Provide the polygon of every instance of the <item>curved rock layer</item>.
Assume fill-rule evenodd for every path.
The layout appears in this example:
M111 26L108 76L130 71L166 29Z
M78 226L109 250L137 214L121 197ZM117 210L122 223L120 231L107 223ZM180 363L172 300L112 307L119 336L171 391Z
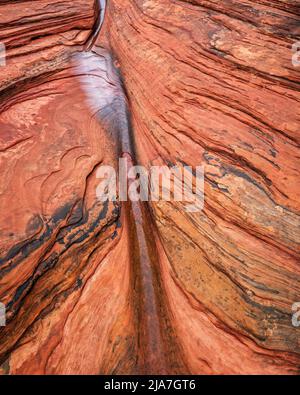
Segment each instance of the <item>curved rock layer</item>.
M202 374L300 374L300 329L292 325L292 305L300 300L299 237L299 134L300 72L292 63L292 44L300 39L300 12L297 0L275 1L161 0L59 1L2 1L0 7L0 41L6 45L6 65L0 66L0 213L0 300L6 307L6 326L0 329L0 361L2 374L127 374L131 373ZM121 156L129 167L139 163L147 168L153 165L205 165L205 203L202 212L189 213L182 202L99 202L96 197L99 165L117 166Z

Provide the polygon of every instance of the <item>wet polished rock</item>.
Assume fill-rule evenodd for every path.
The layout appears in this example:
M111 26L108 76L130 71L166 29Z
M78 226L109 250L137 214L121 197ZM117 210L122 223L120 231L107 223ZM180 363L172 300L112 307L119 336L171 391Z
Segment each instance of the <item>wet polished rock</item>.
M300 300L299 237L299 68L292 65L292 44L300 39L298 1L138 0L107 1L104 25L100 28L99 13L105 2L75 0L56 3L40 0L0 3L0 41L6 45L8 63L0 68L0 300L7 308L7 325L0 329L0 361L2 374L124 374L131 373L254 374L300 374L300 330L292 325L292 305ZM109 165L117 169L119 156L125 158L129 167L139 164L148 168L152 165L205 165L205 203L202 212L189 213L182 202L99 202L96 197L97 171L100 165Z

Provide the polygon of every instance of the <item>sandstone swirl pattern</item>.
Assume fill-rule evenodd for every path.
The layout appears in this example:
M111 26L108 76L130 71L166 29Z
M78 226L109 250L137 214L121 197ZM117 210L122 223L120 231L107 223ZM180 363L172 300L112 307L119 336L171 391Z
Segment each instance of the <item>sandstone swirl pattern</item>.
M300 15L298 1L294 0L185 0L111 0L107 2L105 21L98 39L100 2L91 0L57 1L4 1L0 5L0 41L7 46L7 65L0 67L0 301L7 306L7 325L0 329L0 361L2 374L192 373L197 374L243 373L300 374L300 329L291 325L291 306L300 299L299 234L299 137L300 72L292 63L291 45L300 39ZM100 164L116 166L121 154L132 165L205 165L205 206L201 213L187 213L179 201L136 204L113 202L104 204L96 201L97 169Z

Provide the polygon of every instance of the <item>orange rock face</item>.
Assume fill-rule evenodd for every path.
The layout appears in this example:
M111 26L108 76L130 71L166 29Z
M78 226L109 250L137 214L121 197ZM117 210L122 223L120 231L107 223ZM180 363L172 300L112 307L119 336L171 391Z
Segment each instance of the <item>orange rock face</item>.
M0 301L6 309L6 325L0 328L0 361L2 374L261 374L300 374L300 328L294 325L292 306L300 300L299 236L299 140L300 66L292 62L292 45L300 39L299 3L295 0L277 1L160 0L60 1L38 0L0 3L0 41L6 47L6 65L0 65ZM102 202L97 199L98 169L102 164L117 169L120 156L130 169L133 165L152 166L205 166L204 208L198 212L187 212L183 201L124 202L120 200Z

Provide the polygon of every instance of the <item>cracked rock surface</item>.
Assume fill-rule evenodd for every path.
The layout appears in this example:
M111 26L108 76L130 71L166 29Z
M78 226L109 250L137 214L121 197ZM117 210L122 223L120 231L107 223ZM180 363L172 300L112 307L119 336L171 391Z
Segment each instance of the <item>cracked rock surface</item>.
M300 40L300 9L298 0L140 0L6 1L0 3L0 42L6 46L6 65L0 66L0 301L6 308L6 326L0 328L0 373L8 374L300 374L300 329L292 326L292 305L300 300L299 233L299 196L300 68L292 65L292 44ZM175 201L141 202L101 202L96 198L97 170L102 164L117 168L121 156L129 166L205 166L205 198L203 211L196 213L187 212L183 203Z

